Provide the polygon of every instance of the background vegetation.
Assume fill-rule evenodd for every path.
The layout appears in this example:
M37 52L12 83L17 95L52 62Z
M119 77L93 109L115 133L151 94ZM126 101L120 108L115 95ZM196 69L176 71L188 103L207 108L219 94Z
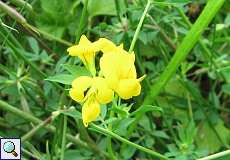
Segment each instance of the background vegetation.
M21 137L23 142L23 159L55 160L60 159L70 160L113 159L165 159L190 160L196 159L228 149L230 144L230 54L230 4L228 0L198 0L194 1L182 0L149 1L144 0L26 0L9 0L0 2L0 43L0 137ZM96 40L101 37L105 37L117 44L123 43L126 50L133 48L136 55L136 65L139 77L144 74L148 75L142 83L142 95L127 101L123 101L117 106L102 107L102 112L98 121L86 128L82 125L81 116L81 106L69 98L68 91L72 80L78 76L87 74L78 58L69 58L66 49L77 41L82 34L86 34L90 40ZM220 159L230 159L228 150ZM110 115L112 110L115 115ZM144 21L140 20L143 15Z

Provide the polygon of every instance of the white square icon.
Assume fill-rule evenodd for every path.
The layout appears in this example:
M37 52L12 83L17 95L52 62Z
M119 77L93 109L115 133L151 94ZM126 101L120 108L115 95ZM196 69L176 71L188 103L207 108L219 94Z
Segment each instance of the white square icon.
M21 140L18 138L1 138L0 141L1 148L0 149L1 149L0 152L1 150L0 156L0 160L20 160L21 158Z

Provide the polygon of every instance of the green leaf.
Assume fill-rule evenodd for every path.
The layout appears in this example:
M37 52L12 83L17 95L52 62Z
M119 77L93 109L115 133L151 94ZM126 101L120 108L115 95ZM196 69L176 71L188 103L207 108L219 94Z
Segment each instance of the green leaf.
M225 93L230 95L230 83L222 85L222 91L225 92Z
M157 106L147 105L143 105L140 107L135 111L131 113L131 115L142 114L146 112L152 111L150 112L154 111L163 112L162 108Z
M62 111L61 113L68 116L72 117L76 119L82 119L82 116L80 112L78 111L73 107L72 107L66 111Z
M34 53L39 53L39 47L37 41L32 37L28 37L28 41L30 46Z
M100 15L106 15L115 16L117 14L116 11L115 1L113 0L89 0L87 9L88 9L89 16L92 17ZM123 10L124 12L125 4L124 6L124 1L119 1L120 7L122 12Z
M209 151L209 153L213 153L219 150L222 146L222 145L218 139L215 133L208 123L209 122L204 122L204 123L199 124L198 135L196 138L196 142L199 149L208 149ZM229 140L230 134L230 130L224 126L224 125L223 121L219 120L217 124L214 127L220 136L222 140L226 143L229 142L230 138Z
M45 79L45 80L50 81L57 82L62 84L71 85L72 81L76 78L74 75L64 74L60 74L52 76L51 76Z
M65 64L62 66L70 73L76 77L83 76L90 76L90 72L84 67L79 66L75 65Z

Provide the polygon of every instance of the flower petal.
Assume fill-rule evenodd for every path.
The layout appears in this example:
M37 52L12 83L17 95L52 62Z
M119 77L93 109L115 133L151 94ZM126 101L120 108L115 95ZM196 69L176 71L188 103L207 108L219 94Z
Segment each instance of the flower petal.
M91 122L95 120L97 120L95 119L99 116L100 112L100 106L99 102L94 98L96 97L89 97L89 99L87 99L87 100L83 105L82 109L82 113L83 123L85 127L87 127L89 122Z
M119 96L123 99L129 99L133 97L131 96L137 96L139 95L141 91L141 87L140 83L138 79L122 79L124 80L120 80L118 86L115 90Z
M101 57L100 61L100 65L101 71L105 78L108 79L114 80L119 79L127 79L132 78L136 79L137 75L136 74L135 64L134 66L135 57L134 53L128 53L125 51L122 52L105 54ZM113 85L114 86L115 86L115 82L118 82L116 81L112 83Z
M82 35L81 37L78 45L75 45L68 48L67 51L71 56L78 56L81 60L86 66L87 67L92 66L94 69L94 61L96 53L97 52L101 49L99 47L93 43L89 41L85 35Z
M106 54L107 53L109 53L117 49L117 46L111 41L105 38L100 38L99 40L94 43L97 44L102 52Z
M83 101L85 97L84 92L91 86L92 82L92 78L90 77L84 76L83 76L76 78L72 83L72 87L69 92L71 98L76 101L78 102L82 102Z
M96 93L97 99L100 103L105 104L111 102L113 98L113 90L109 88L109 87L106 80L103 78L99 77L95 77L93 80L93 84L92 86L96 88L97 94Z

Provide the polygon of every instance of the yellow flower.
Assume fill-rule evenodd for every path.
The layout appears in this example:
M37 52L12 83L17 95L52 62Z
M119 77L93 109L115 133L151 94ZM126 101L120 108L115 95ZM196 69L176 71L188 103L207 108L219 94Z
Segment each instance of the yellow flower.
M99 116L100 112L100 104L94 96L93 95L89 97L83 105L82 110L82 117L84 126L87 127L89 122L93 121Z
M85 35L82 35L81 37L78 45L75 45L68 48L67 51L71 56L78 56L84 64L91 72L94 76L96 74L95 65L95 59L96 51L97 53L100 49L97 44L97 43L93 42L95 43L90 42Z
M100 77L94 77L83 76L76 78L72 83L72 87L69 92L71 98L76 101L80 103L83 103L82 112L83 121L85 126L87 126L89 122L95 120L98 116L100 112L100 104L105 104L111 102L113 97L113 90L108 87L107 82L104 78Z
M123 52L124 51L123 48L123 44L119 45L121 46L116 46L113 42L105 38L100 38L99 40L95 42L95 46L96 44L104 54L111 53Z
M137 79L136 69L134 64L135 60L135 56L134 53L129 53L124 50L122 52L119 48L119 52L115 53L110 52L112 53L103 54L102 58L100 60L100 67L102 74L108 82L109 85L121 98L126 99L132 98L132 96L136 96L140 94L141 88L140 82L143 78Z

